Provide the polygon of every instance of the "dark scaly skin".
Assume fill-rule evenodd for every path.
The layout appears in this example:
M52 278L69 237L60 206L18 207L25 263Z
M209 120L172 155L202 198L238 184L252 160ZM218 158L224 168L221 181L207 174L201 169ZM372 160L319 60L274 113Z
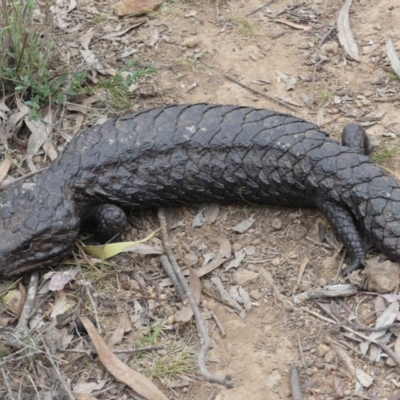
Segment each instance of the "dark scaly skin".
M169 106L109 120L103 125L93 127L72 140L63 153L44 173L24 182L19 182L0 192L0 272L7 277L56 263L68 255L84 221L93 209L100 204L113 204L123 208L148 207L199 203L206 201L235 202L246 201L252 203L319 207L331 222L347 249L350 259L347 272L364 265L365 256L360 235L364 236L393 260L400 260L400 188L395 180L387 176L364 155L341 146L312 124L289 115L247 107L198 104Z

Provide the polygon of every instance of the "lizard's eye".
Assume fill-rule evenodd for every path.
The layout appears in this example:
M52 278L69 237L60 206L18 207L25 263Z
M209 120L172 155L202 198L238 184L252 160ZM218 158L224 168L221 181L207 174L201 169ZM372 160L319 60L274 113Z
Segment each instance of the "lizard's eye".
M26 252L30 250L33 246L33 242L31 241L27 241L29 242L25 242L20 248L22 252Z

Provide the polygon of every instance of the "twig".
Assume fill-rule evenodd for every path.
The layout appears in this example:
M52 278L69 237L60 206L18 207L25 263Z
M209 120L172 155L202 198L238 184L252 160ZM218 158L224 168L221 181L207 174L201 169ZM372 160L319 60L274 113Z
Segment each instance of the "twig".
M211 315L215 322L217 326L220 331L221 336L224 337L226 336L226 333L224 328L221 322L218 317L213 310L211 313Z
M303 398L301 391L300 385L298 372L297 368L295 364L294 363L291 367L290 372L290 382L292 395L292 399L295 400L302 400Z
M35 297L37 292L39 276L38 272L33 272L30 277L30 280L26 298L16 329L19 331L23 331L27 329L28 325L28 320L31 313Z
M3 378L3 381L5 385L7 390L8 398L11 400L15 400L15 399L12 392L11 387L10 387L8 378L3 367L0 367Z
M167 225L164 208L160 207L158 211L158 216L161 229L161 235L165 251L177 277L184 290L194 314L197 328L203 340L203 344L198 356L198 365L203 377L206 381L217 383L223 385L228 388L232 387L232 383L230 375L227 375L223 378L217 376L209 372L206 367L205 358L206 354L211 346L211 340L209 336L203 319L200 311L193 296L193 294L177 262L172 250L167 231Z
M351 328L346 326L344 326L341 323L340 327L367 341L374 344L382 349L388 356L392 358L396 365L400 368L400 357L388 346L359 332L358 332ZM304 309L304 311L321 319L327 322L334 324L336 324L336 322L328 318L322 316L317 313L316 313L311 310Z
M235 83L240 86L254 93L264 97L281 105L285 107L294 112L298 111L293 107L289 105L285 102L264 92L254 89L247 85L242 83L239 81L225 74L219 72L214 69L202 61L200 60L198 62L207 68L212 72L223 77L228 80Z
M311 242L315 244L316 245L332 250L332 247L328 243L324 243L317 240L307 235L305 238L306 239Z
M178 293L181 300L181 301L185 301L186 295L171 265L167 256L164 255L160 257L160 261L164 269L174 286Z
M59 368L55 363L52 355L48 347L44 338L40 332L39 333L42 343L46 351L48 357L47 357L51 364L58 378L66 393L71 400L75 400L75 398L65 380Z
M95 303L91 295L90 290L90 286L91 286L89 282L82 280L78 281L83 285L86 290L86 293L91 303L93 308L94 316L97 325L96 327L99 333L101 333L101 329L98 317L97 308Z
M266 2L260 6L257 7L245 15L247 17L251 15L268 6L272 1L273 0L270 0Z
M315 84L316 71L318 67L324 60L319 60L320 56L320 49L327 38L337 29L335 25L322 37L316 49L316 56L314 68L313 73L312 83L311 86L312 86L310 102L311 106L312 106L314 100Z
M216 13L215 22L218 23L219 21L220 16L219 11L219 0L217 0L215 1Z
M113 350L111 351L115 354L134 353L140 352L151 351L163 350L165 346L148 346L150 347L146 347L130 349ZM80 349L59 349L57 350L66 353L74 353L95 355L97 353L95 349L84 350Z
M303 350L301 341L300 336L301 335L297 334L298 344L300 356L301 361L304 368L306 368L306 362L305 362Z

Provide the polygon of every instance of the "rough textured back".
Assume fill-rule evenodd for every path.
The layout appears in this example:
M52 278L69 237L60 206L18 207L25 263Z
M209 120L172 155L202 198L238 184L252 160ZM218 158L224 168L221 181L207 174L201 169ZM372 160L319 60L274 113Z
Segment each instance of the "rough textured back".
M70 144L64 155L59 158L52 169L57 169L64 165L70 166L63 171L74 180L74 185L92 189L97 195L127 205L153 206L161 204L180 204L211 200L222 201L247 201L261 203L274 203L292 205L315 205L315 199L311 194L321 195L332 190L343 180L340 186L348 188L353 185L353 179L348 175L349 167L359 167L364 163L373 164L365 157L342 147L312 124L292 116L271 111L237 106L218 106L201 104L165 107L107 121L104 125L94 127L82 134Z
M387 176L364 155L359 150L341 146L312 124L301 119L282 113L248 107L196 104L163 107L111 120L100 126L95 126L73 139L62 154L46 172L27 183L18 183L0 192L0 217L2 221L0 232L0 273L12 274L50 264L64 257L70 250L87 212L100 204L111 204L129 207L200 203L204 201L247 202L261 204L269 203L298 206L317 206L323 211L346 246L350 257L349 271L363 265L365 256L360 235L365 236L392 258L400 261L400 188L395 180Z

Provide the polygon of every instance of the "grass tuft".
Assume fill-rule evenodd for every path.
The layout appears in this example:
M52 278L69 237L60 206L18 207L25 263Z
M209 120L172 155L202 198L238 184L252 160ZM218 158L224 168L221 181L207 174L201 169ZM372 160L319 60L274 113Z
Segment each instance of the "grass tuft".
M381 148L372 154L371 157L374 162L379 165L383 165L384 163L390 159L392 159L397 155L398 155L400 150L399 146L389 146L385 143Z
M136 69L136 70L132 68L136 65L136 61L132 60L127 62L123 68L117 72L114 76L106 78L101 78L100 82L96 85L98 89L105 89L106 93L104 101L111 111L115 113L125 112L131 109L132 105L132 98L136 96L135 91L138 83L138 79L143 76L157 72L154 68Z

